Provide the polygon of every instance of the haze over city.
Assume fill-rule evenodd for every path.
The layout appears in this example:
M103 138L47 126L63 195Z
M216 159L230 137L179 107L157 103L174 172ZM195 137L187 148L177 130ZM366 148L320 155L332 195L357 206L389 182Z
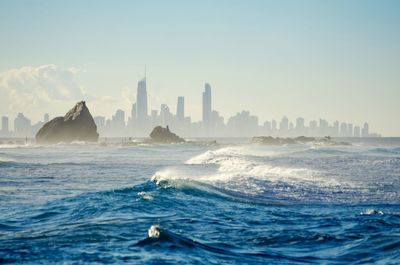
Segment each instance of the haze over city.
M228 122L229 118L244 110L258 116L260 127L267 121L277 120L278 124L285 115L294 123L299 116L307 121L325 119L332 125L335 120L361 126L367 121L373 131L386 136L400 136L400 124L396 121L400 114L398 106L400 90L399 13L400 4L396 1L364 1L362 6L358 2L340 1L325 3L310 1L288 1L284 2L254 1L249 5L247 1L145 1L141 2L121 1L111 4L106 1L76 1L73 6L68 2L6 1L1 4L0 15L1 44L0 55L0 116L9 116L11 123L20 111L35 123L42 119L45 112L51 117L62 115L79 100L86 100L93 116L112 117L119 108L126 112L125 123L136 100L137 82L144 77L144 69L147 64L148 115L153 110L159 110L162 104L168 105L172 113L176 114L177 96L185 97L185 113L195 122L202 120L202 94L205 82L211 84L213 97L212 107Z

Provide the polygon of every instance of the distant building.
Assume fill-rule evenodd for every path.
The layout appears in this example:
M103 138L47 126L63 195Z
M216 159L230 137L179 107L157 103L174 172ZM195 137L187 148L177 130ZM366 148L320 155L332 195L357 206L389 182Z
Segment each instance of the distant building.
M235 134L237 136L252 136L257 133L258 129L258 117L253 115L252 114L251 116L249 111L243 111L228 119L227 125L231 132Z
M348 135L347 128L347 124L343 122L342 122L340 126L340 134L338 134L342 137L347 137Z
M272 120L271 125L271 130L275 132L276 130L277 132L277 124L276 120Z
M133 105L132 103L131 116L132 121L136 120L137 119L137 115L136 110L137 110L136 103L134 103Z
M305 122L304 118L300 117L299 116L296 120L295 130L295 134L298 135L304 135L306 134L305 129Z
M202 100L202 113L203 123L204 127L209 128L210 126L211 120L212 104L211 87L209 83L205 83L205 89L203 93Z
M14 122L14 130L15 136L21 137L30 136L31 136L32 132L31 127L31 120L24 116L23 113L19 113L15 119Z
M354 129L354 137L360 137L360 126L355 126Z
M158 115L158 111L156 110L152 110L151 113L151 127L156 127L154 126L160 125L160 120Z
M115 114L112 118L111 123L109 128L107 128L111 135L116 136L123 136L126 132L125 115L125 111L118 109Z
M106 122L106 118L102 116L96 116L95 115L94 120L97 127L97 130L99 134L103 134L105 132Z
M328 135L329 133L329 124L326 120L322 119L320 119L319 122L319 135L324 136Z
M148 116L148 108L147 95L146 76L145 78L139 81L138 84L137 91L137 95L136 110L137 120L142 124L147 120Z
M288 131L289 127L289 122L287 117L285 115L281 120L279 127L280 132L282 133L286 133Z
M185 116L184 109L184 97L181 96L177 98L177 108L176 115L177 119L181 122L183 121Z
M46 123L49 121L49 115L50 114L46 113L45 112L43 120L45 124Z
M9 118L7 116L3 116L2 119L2 125L1 134L5 136L9 134Z
M347 135L348 137L352 137L354 136L353 133L354 133L353 130L353 124L349 123L347 126Z
M317 129L318 125L317 121L315 120L313 120L309 122L309 127L312 129Z
M268 134L272 129L272 125L270 121L265 121L264 124L264 129Z
M299 130L304 130L305 124L304 126L305 121L304 118L300 117L299 116L296 120L296 129Z
M332 136L339 136L339 121L335 121L333 124L333 131Z
M365 122L363 127L361 131L361 136L364 137L369 137L369 124L366 122Z
M172 115L169 108L166 104L162 104L160 110L160 115L161 125L165 126L170 125L170 124L172 120Z

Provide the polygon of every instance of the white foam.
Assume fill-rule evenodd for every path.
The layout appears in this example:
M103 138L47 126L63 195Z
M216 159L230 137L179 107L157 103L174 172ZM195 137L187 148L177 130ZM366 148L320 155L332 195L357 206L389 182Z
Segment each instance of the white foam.
M159 184L163 181L168 181L167 185L177 187L188 185L193 181L206 183L239 192L243 192L249 194L256 194L267 191L266 182L273 184L284 183L298 187L311 188L326 188L332 190L339 190L343 188L351 188L355 186L353 183L340 181L331 176L327 177L320 172L307 168L302 167L280 166L269 164L265 160L253 155L252 147L234 146L236 147L227 147L215 150L210 150L186 161L186 165L205 165L212 164L217 166L217 171L211 173L201 174L197 172L190 171L177 168L169 168L157 172L152 179ZM258 150L260 155L263 150ZM272 152L275 156L278 152Z
M362 215L373 215L377 214L382 215L384 214L383 211L379 211L372 209L368 209L360 213Z
M154 198L150 193L146 192L139 192L136 194L142 198L142 199L147 200L153 200Z
M152 225L148 230L148 237L151 238L159 238L160 234L159 225Z

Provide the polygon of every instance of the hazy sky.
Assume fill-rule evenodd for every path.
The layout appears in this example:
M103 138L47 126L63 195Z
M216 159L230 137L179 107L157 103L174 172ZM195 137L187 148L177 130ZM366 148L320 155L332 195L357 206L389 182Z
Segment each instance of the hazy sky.
M147 1L27 1L1 0L0 6L0 115L14 116L20 110L34 121L41 119L45 111L52 116L63 115L77 100L86 99L92 114L111 116L118 107L128 112L135 98L137 81L143 77L145 63L147 67L149 102L151 109L159 109L161 103L167 103L175 113L177 96L185 96L186 114L197 120L201 118L201 95L205 82L209 82L213 90L213 108L227 118L242 110L249 110L260 117L260 122L272 119L280 120L284 114L291 120L301 116L308 120L321 118L351 122L357 125L369 120L371 130L387 136L400 136L400 1L348 1L253 1L249 0L235 1Z

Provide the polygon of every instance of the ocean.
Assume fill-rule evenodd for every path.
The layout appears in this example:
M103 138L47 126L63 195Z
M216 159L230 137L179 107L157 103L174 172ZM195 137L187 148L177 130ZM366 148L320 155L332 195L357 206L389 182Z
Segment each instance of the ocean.
M31 144L12 145L6 144L0 145L0 263L37 264L116 264L372 264L400 264L400 138L383 138L365 139L346 139L352 146L326 146L318 144L297 144L282 146L265 146L249 144L249 139L219 139L217 144L198 143L174 144L129 144L116 142L105 145L79 143L42 146Z

